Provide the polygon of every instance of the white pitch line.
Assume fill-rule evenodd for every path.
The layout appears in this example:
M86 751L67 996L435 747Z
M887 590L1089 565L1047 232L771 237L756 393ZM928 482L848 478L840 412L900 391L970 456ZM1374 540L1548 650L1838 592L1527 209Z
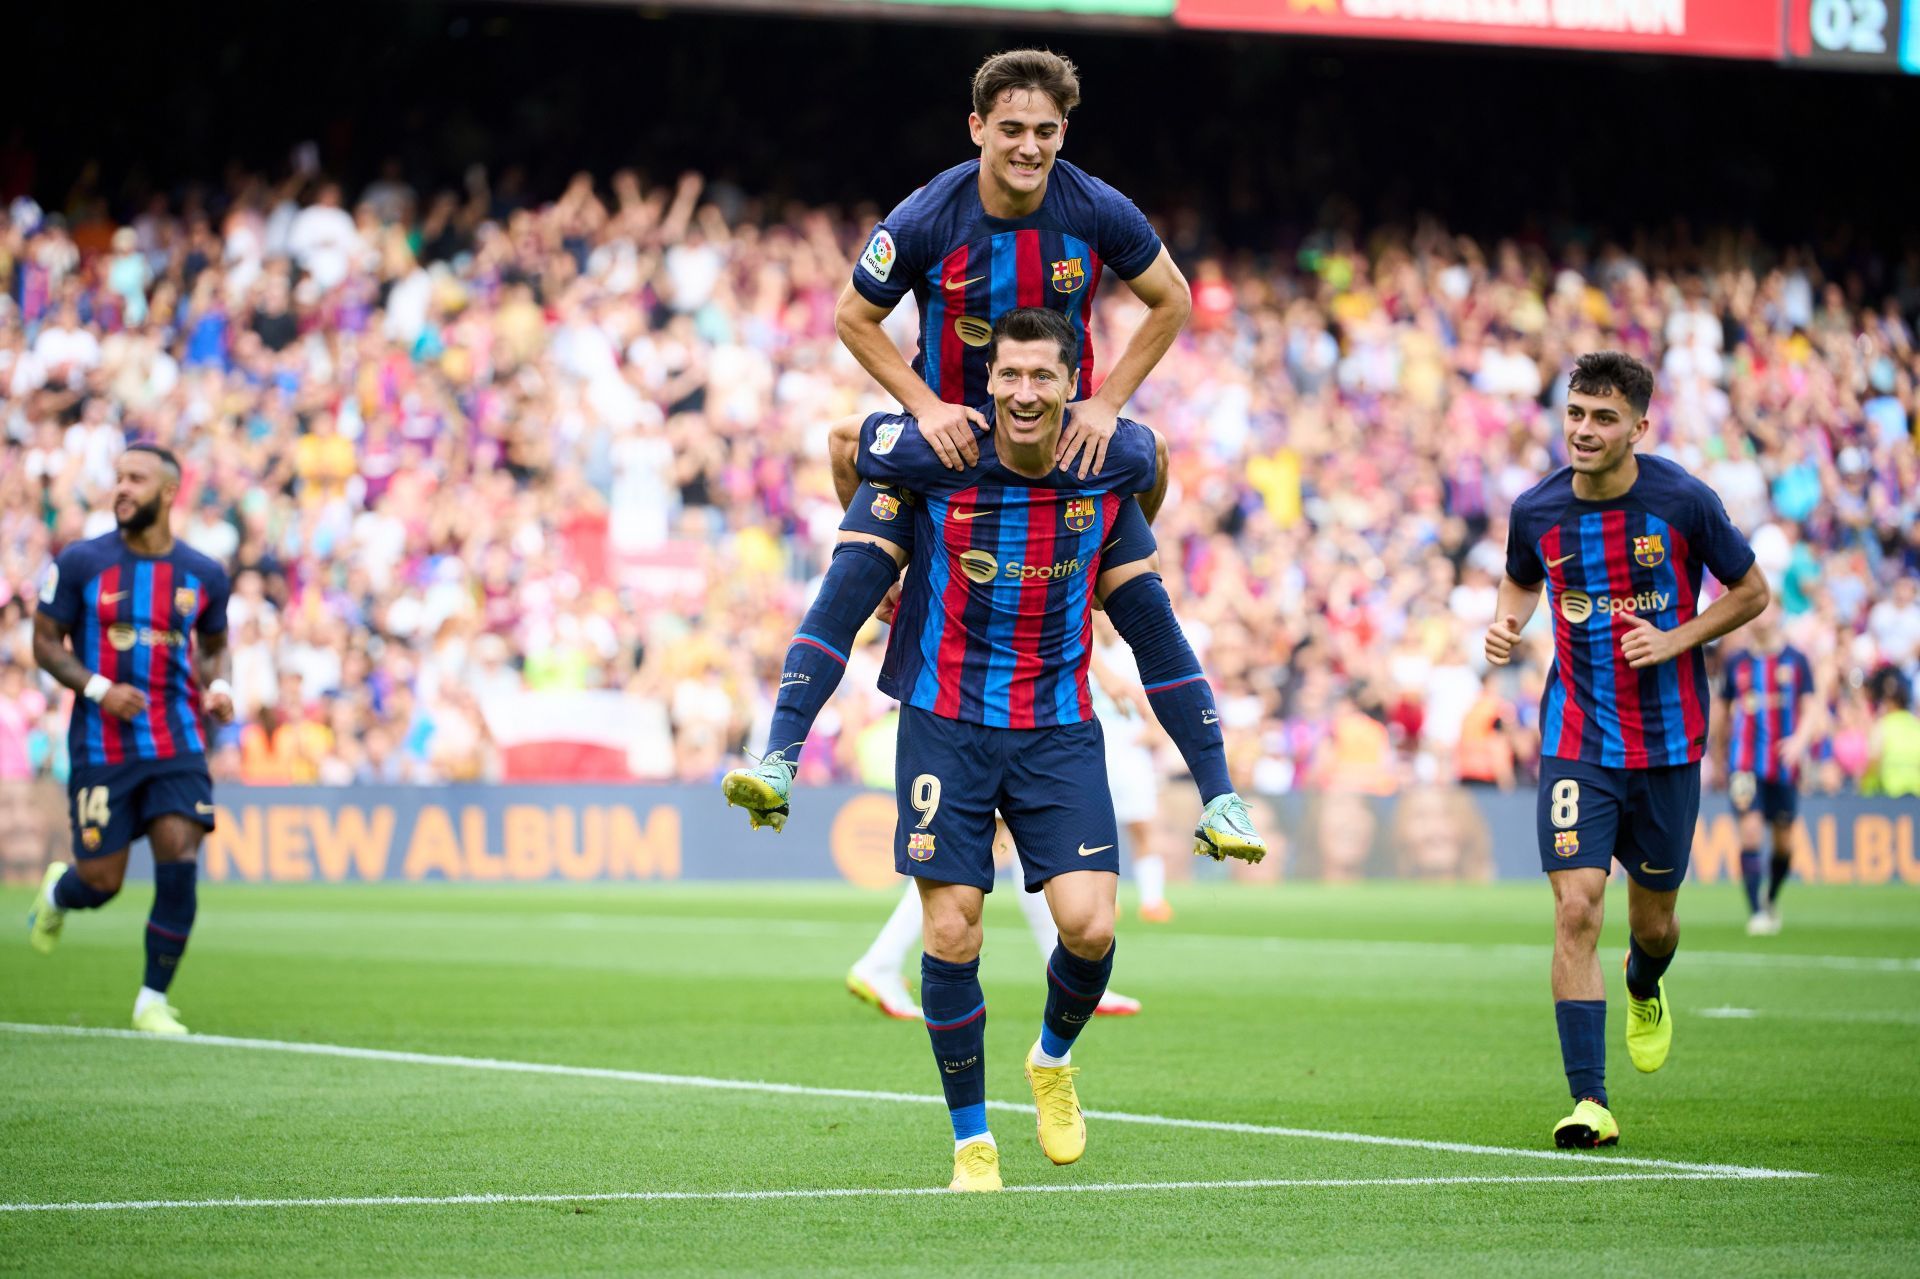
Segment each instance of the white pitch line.
M163 1037L130 1030L0 1022L0 1032L63 1037L111 1038L156 1044L230 1048L406 1064L593 1079L654 1085L878 1102L945 1105L940 1095L839 1088L461 1056L432 1054L319 1043L205 1035ZM1086 1110L1086 1117L1116 1122L1247 1135L1284 1137L1451 1153L1586 1163L1600 1157L1610 1164L1725 1177L1755 1179L1816 1177L1815 1173L1726 1164L1698 1163L1616 1155L1590 1156L1565 1151L1507 1147L1114 1111ZM1032 1114L1032 1106L989 1099L988 1109Z
M629 1202L748 1201L941 1196L955 1193L942 1186L902 1188L841 1188L709 1191L655 1191L542 1194L495 1193L439 1196L385 1196L311 1198L233 1198L190 1200L97 1201L0 1203L0 1213L25 1213L230 1208L293 1208L455 1206ZM1745 1179L1729 1173L1632 1173L1517 1176L1202 1180L1162 1182L1037 1184L1004 1187L1006 1193L1168 1192L1202 1190L1387 1187L1423 1187Z

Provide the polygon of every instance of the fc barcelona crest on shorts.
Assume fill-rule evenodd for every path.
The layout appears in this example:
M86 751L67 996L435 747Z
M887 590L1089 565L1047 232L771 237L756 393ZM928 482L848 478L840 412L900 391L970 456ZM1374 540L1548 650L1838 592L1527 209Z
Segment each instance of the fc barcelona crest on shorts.
M1556 856L1563 858L1571 858L1579 852L1579 841L1577 832L1569 830L1554 833L1554 851Z
M1081 288L1085 282L1083 259L1079 257L1053 262L1051 268L1052 288L1062 293L1072 293Z
M892 493L880 493L875 496L870 508L874 517L883 521L894 521L900 512L900 500Z
M1070 499L1066 504L1063 513L1066 527L1073 532L1083 532L1092 526L1096 515L1095 499L1086 498Z
M89 850L97 850L102 842L102 833L98 828L90 827L84 827L81 832L82 843Z
M176 589L174 597L175 608L182 617L191 617L195 612L197 605L197 594L194 588L184 587Z
M930 860L935 851L935 835L929 832L909 832L907 846L908 855L913 861L924 862Z
M1634 559L1641 567L1652 568L1657 567L1665 561L1666 553L1662 533L1634 537Z

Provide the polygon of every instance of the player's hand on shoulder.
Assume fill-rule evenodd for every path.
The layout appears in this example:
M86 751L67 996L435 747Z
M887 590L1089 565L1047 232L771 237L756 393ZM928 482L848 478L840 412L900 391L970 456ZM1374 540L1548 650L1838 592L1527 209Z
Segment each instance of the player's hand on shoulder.
M918 429L944 466L954 470L964 470L979 463L979 453L976 431L983 433L989 429L983 415L975 408L942 402L926 412L915 414Z
M1629 627L1621 640L1621 649L1631 669L1640 669L1661 664L1673 658L1680 650L1671 633L1660 629L1650 618L1634 613L1621 614Z
M1492 666L1505 666L1510 660L1513 649L1520 639L1520 629L1517 617L1510 614L1496 620L1488 629L1485 638L1485 656Z
M120 683L112 686L102 698L100 704L103 711L126 722L147 711L148 701L146 694L129 684Z
M1109 445L1117 429L1118 411L1096 400L1089 399L1069 405L1064 426L1056 452L1056 464L1066 470L1073 470L1076 456L1079 462L1077 478L1084 480L1090 475L1099 475L1104 467Z

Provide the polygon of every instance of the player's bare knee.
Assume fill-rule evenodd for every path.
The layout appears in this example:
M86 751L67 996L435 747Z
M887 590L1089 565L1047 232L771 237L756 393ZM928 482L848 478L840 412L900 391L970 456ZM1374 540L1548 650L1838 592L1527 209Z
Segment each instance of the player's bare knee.
M968 963L978 957L982 943L982 930L978 918L968 918L965 912L955 909L928 910L924 917L923 932L923 946L927 953L947 963Z
M118 893L123 885L125 873L124 859L110 859L99 861L83 861L76 863L75 870L83 882L95 892L110 896Z
M1095 961L1103 959L1112 947L1114 936L1114 920L1109 912L1103 919L1098 917L1080 921L1073 928L1062 922L1059 928L1060 940L1067 950L1079 958Z
M1565 893L1557 899L1555 915L1557 932L1563 937L1571 939L1597 939L1604 919L1604 899L1590 897L1583 893Z

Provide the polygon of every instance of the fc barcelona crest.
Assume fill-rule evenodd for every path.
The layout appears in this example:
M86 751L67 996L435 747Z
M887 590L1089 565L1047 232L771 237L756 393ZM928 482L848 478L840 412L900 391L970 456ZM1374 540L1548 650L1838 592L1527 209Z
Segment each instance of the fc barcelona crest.
M102 842L102 833L98 828L90 827L84 827L81 832L82 843L89 850L97 850Z
M1652 534L1644 536L1635 536L1633 549L1635 562L1644 568L1656 568L1666 560L1666 552L1662 534Z
M931 859L935 852L935 837L932 833L918 832L909 832L907 842L908 856L913 860L923 862Z
M174 595L174 601L177 612L183 617L191 617L195 612L197 605L197 592L193 587L177 588Z
M1579 841L1577 832L1568 830L1554 833L1554 854L1561 858L1571 858L1579 852Z
M872 515L879 520L890 522L897 518L900 508L899 499L892 493L881 493L875 496L870 508Z
M1073 532L1083 532L1092 526L1096 515L1096 508L1094 500L1089 498L1071 499L1066 503L1063 514L1066 527Z
M1085 282L1083 259L1079 257L1053 262L1051 266L1052 285L1055 290L1064 293L1072 293L1081 288Z

